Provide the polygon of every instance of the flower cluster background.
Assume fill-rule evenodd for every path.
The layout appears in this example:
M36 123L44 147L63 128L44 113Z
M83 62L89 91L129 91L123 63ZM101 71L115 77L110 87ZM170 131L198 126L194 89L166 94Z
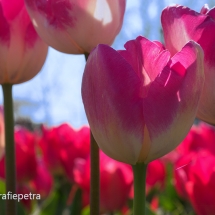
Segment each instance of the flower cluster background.
M68 122L73 126L77 128L87 123L87 121L83 106L81 95L81 82L85 64L85 59L83 55L70 55L59 52L49 47L48 55L41 72L31 80L25 83L13 86L13 91L15 106L15 115L16 119L19 117L29 118L36 123L43 123L49 125L49 126L58 125L64 122ZM156 40L163 41L160 19L161 12L165 7L176 3L189 7L194 10L199 11L205 3L207 3L211 9L215 4L215 0L209 0L206 2L204 0L178 0L177 2L172 0L143 0L127 0L126 7L122 29L116 38L114 44L111 46L115 49L123 49L125 42L137 37L138 35L142 35L151 40ZM0 103L4 102L3 101L2 93L0 93Z

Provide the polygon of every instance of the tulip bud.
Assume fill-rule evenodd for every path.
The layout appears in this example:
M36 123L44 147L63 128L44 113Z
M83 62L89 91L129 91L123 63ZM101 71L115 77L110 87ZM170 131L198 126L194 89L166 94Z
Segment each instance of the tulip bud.
M51 0L47 1L29 0L25 0L28 11L33 21L35 27L38 33L45 42L59 51L67 53L76 54L90 53L91 50L99 43L107 44L111 45L121 28L125 9L125 0L83 0L79 1L75 0Z
M41 68L44 63L47 53L48 46L42 41L35 31L30 19L25 8L24 1L22 0L2 0L0 3L0 62L0 84L8 83L12 84L16 84L21 83L27 81L35 76L39 72Z
M125 45L126 50L116 51L110 47L102 44L97 46L91 53L88 59L83 76L82 89L82 97L87 117L94 137L100 148L109 156L117 160L133 165L139 162L147 163L164 155L172 150L181 142L188 132L194 120L196 113L204 81L203 58L203 53L201 47L192 40L188 43L177 53L171 58L171 54L168 50L164 50L161 44L152 42L143 37L139 37L135 40L128 41Z

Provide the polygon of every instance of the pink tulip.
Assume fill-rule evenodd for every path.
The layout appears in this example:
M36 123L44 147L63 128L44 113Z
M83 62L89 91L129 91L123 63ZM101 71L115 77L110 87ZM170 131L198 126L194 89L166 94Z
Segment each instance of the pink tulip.
M35 135L24 128L18 127L15 131L15 137L16 157L16 163L17 177L17 181L20 183L25 182L34 178L36 175L37 164L36 157L35 147L36 143L36 139ZM0 176L1 178L5 178L5 156L1 159L0 164Z
M28 11L33 21L35 27L38 33L47 44L62 52L76 54L89 53L97 44L101 43L111 45L121 28L125 9L125 0L83 0L79 1L75 0L60 0L62 1L54 0L45 1L37 0L25 0Z
M88 126L84 126L78 130L73 129L70 125L66 124L62 124L62 125L48 129L44 127L43 130L43 134L39 142L39 144L42 150L44 161L50 171L54 174L66 174L71 181L73 181L73 170L74 160L77 158L84 158L88 157L90 148L90 130Z
M74 177L73 172L73 168L75 161L75 159L80 158L85 159L89 156L90 150L90 130L88 126L84 126L77 130L75 131L75 135L73 143L62 149L61 155L62 165L64 167L66 175L67 175L71 182L72 181L73 183Z
M215 165L214 167L215 160L215 156L205 151L205 152L198 153L198 155L197 159L192 162L192 166L189 171L189 175L190 181L186 184L186 189L190 200L194 208L197 213L197 215L210 215L215 214L215 203L214 205L215 194L214 189L215 191Z
M26 211L26 212L31 213L31 212L33 208L33 203L32 205L33 201L30 198L26 199L28 198L24 199L25 198L21 199L20 203L21 201L21 203L24 207ZM24 196L26 193L28 196L31 191L29 187L25 184L21 184L17 186L17 194L22 194Z
M100 163L101 183L100 181L101 189L101 196L100 200L101 206L101 210L105 211L109 211L112 212L121 209L125 205L129 195L131 188L133 180L132 170L130 166L127 165L120 162L118 162L110 158L103 153L100 153L101 159L100 158Z
M193 163L194 163L199 159L198 157L203 153L207 153L211 155L215 156L215 129L211 126L208 125L204 123L199 123L201 124L195 125L193 126L186 137L179 146L175 150L178 154L178 159L174 164L174 171L175 185L176 189L181 197L186 198L188 198L187 188L186 190L185 184L190 181L190 172L193 167Z
M110 47L105 45L100 45L92 51L88 59L83 77L82 88L82 96L85 109L90 126L94 137L100 148L109 156L117 160L130 164L135 164L139 162L147 163L164 155L176 147L186 135L194 121L200 96L202 90L204 77L203 68L203 57L202 50L199 45L192 41L188 43L177 53L171 58L170 51L163 49L163 45L158 42L152 42L143 37L139 37L135 40L128 41L125 45L126 50L116 51Z
M122 209L128 199L133 180L132 170L130 166L114 160L110 158L100 151L100 176L101 174L100 181L101 190L100 207L102 212L111 212ZM90 179L90 160L88 156L88 159L77 159L76 164L74 170L75 182L80 186L83 191L83 200L84 205L90 204L89 203Z
M191 129L188 134L182 142L177 148L178 153L179 153L182 155L189 154L187 153L193 152L197 152L203 150L207 150L211 152L211 153L215 155L215 129L211 126L208 125L204 123L200 123L199 125L193 125Z
M186 199L188 198L188 194L185 186L188 181L189 181L189 177L188 174L192 164L192 160L197 158L195 153L189 153L182 156L174 163L174 183L177 193L178 191L179 196L185 199Z
M38 164L36 172L36 176L30 182L30 186L34 192L36 194L40 194L41 196L41 198L46 198L50 193L52 189L53 184L53 180L51 175L50 174L48 170L44 164L43 160L37 160Z
M198 215L210 215L215 214L215 205L214 203L215 195L214 191L215 187L214 179L215 181L215 165L214 167L215 160L215 156L210 153L210 152L206 150L202 150L195 153L186 154L180 158L176 164L176 167L174 175L176 184L175 185L178 192L182 197L186 198L190 201Z
M162 161L157 159L149 163L148 167L147 168L146 183L146 187L151 188L155 186L156 187L159 189L164 188L164 186L166 175L165 167Z
M24 0L1 0L0 3L0 62L0 84L6 83L15 84L21 83L27 81L35 76L39 72L41 68L44 63L47 53L47 46L40 38L35 31L30 19L25 8Z
M189 40L193 40L200 44L204 51L204 60L205 82L197 114L198 118L211 124L215 124L215 88L214 90L215 82L215 48L214 50L215 42L215 7L209 10L207 6L204 6L201 11L201 14L188 8L178 5L175 6L168 7L163 10L161 18L163 29L165 41L166 48L169 49L172 56L180 50Z
M73 144L74 138L75 133L72 127L67 124L62 124L62 125L55 127L49 129L45 127L43 127L43 133L41 138L39 142L40 147L42 150L43 157L45 164L52 173L57 174L63 174L65 173L64 169L62 165L62 150L68 146Z
M175 164L180 157L187 154L192 153L194 153L203 150L207 150L211 152L211 153L215 155L215 129L214 127L202 122L197 125L193 125L188 134L177 148L168 154L161 158L166 163L168 163Z

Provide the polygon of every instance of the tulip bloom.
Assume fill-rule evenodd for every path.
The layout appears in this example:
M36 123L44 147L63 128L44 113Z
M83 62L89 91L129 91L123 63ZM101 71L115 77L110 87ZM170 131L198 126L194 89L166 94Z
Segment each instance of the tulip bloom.
M37 172L35 177L30 182L30 186L34 192L36 194L40 194L41 196L41 198L45 199L50 193L52 189L53 185L53 179L45 165L42 159L37 161L38 164L36 172Z
M178 151L180 155L184 155L189 153L192 152L197 152L203 150L207 150L211 152L211 153L215 155L215 129L211 126L210 126L205 123L201 123L198 125L193 125L191 129L186 137L182 142L177 148L177 152Z
M91 53L88 59L83 76L82 89L82 97L87 117L94 137L100 148L108 155L114 159L134 165L138 162L142 162L147 163L166 154L176 147L186 135L194 121L200 96L202 90L204 77L203 64L203 53L201 47L192 40L188 43L177 53L171 58L170 52L164 49L161 43L157 42L152 42L143 37L139 37L135 40L128 41L125 45L126 50L117 51L106 45L98 45Z
M43 157L45 163L50 171L55 174L66 174L72 182L73 180L73 170L74 160L77 158L84 158L88 157L90 149L90 130L88 126L84 126L78 130L74 130L70 125L66 124L59 125L61 126L50 128L52 129L43 128L43 134L39 142L40 148L42 149Z
M60 0L62 1L54 0L45 1L31 0L25 0L28 11L33 21L35 27L38 33L47 44L62 52L74 54L79 54L88 53L99 43L107 44L111 45L121 28L125 9L125 0L85 0L81 1L73 0Z
M190 200L194 208L198 215L204 215L215 214L215 203L214 205L215 194L214 189L215 191L215 182L214 184L215 176L215 169L214 165L215 161L215 156L212 155L208 152L204 152L204 151L200 153L198 153L197 159L192 162L192 166L189 170L189 176L190 180L189 181L186 185L186 189Z
M146 184L146 185L148 188L157 187L158 189L163 188L164 188L165 178L166 180L166 174L165 167L162 161L157 159L149 163L148 167L147 167Z
M24 1L22 0L1 0L0 3L0 62L0 84L8 83L12 84L16 84L21 83L27 81L35 76L39 72L41 68L44 63L47 53L48 48L46 44L42 41L35 31L30 19L25 8Z
M205 5L202 9L200 13L194 11L186 7L177 5L165 8L162 13L161 20L163 28L164 35L166 48L170 50L172 56L181 49L189 40L193 40L200 44L204 51L204 60L205 82L197 114L198 118L204 121L214 125L215 123L215 63L215 48L214 50L215 42L215 7L210 10Z
M16 161L17 179L19 183L28 181L29 180L33 179L36 175L37 164L36 157L36 153L35 149L36 143L36 138L34 134L23 128L19 127L15 130L15 136L16 156ZM5 157L4 155L0 162L0 176L1 178L5 178Z
M130 166L114 160L110 158L100 151L100 184L101 190L100 207L102 212L113 212L122 209L129 197L129 195L132 185L133 179L132 170ZM75 181L81 188L83 192L83 200L85 205L89 204L90 179L90 160L88 156L88 159L77 159L76 164L74 170L74 175Z
M214 182L215 178L215 170L214 166L215 160L215 156L210 153L208 150L203 150L196 153L191 153L181 157L176 164L176 169L174 174L175 178L175 182L176 189L181 196L186 198L190 201L198 215L204 215L215 214L215 207L214 203L215 193L214 194L215 184Z

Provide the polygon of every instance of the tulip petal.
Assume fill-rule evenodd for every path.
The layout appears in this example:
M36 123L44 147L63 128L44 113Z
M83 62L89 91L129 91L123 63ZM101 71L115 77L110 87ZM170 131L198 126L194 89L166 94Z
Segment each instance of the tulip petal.
M186 135L193 122L195 117L200 96L204 81L203 56L201 47L192 41L185 45L183 49L173 57L169 68L164 68L160 76L156 78L154 82L152 82L148 92L148 96L143 100L143 110L146 126L148 130L151 141L151 149L145 162L147 163L154 159L160 157L174 149Z
M142 78L142 85L145 86L147 85L156 78L159 73L161 72L168 62L170 58L170 53L166 50L164 50L162 46L160 44L154 43L143 37L139 36L136 40L132 40L128 41L125 45L126 50L119 51L120 54L130 63L134 70L138 75L141 80Z
M211 8L211 9L207 11L206 15L210 16L211 18L215 20L215 7Z
M0 40L2 44L4 44L8 46L9 45L10 35L10 28L8 23L5 17L4 18L4 14L2 4L0 4L0 27L1 25L0 30Z
M193 29L198 25L202 24L207 18L206 16L195 12L195 11L189 9L189 8L185 7L178 5L180 6L173 6L165 8L162 12L161 19L162 26L164 30L165 44L166 48L169 50L172 55L176 54L190 39L191 37L196 41L200 38L200 34L199 31L203 30L198 28L198 33L194 33Z
M13 20L19 13L22 9L24 5L24 0L1 0L2 8L3 6L4 15L7 20Z
M37 31L43 40L56 49L66 53L79 54L88 53L98 44L111 44L121 28L125 9L125 0L119 0L115 1L109 0L84 0L80 1L72 0L63 0L59 1L53 0L48 1L42 0L25 0L28 10Z
M117 52L110 47L103 45L98 45L96 49L89 56L83 77L82 88L82 96L86 112L91 129L96 141L100 147L106 154L115 159L126 163L135 164L143 142L144 126L144 120L142 108L142 99L140 95L141 87L141 81L129 63Z
M215 72L215 57L214 53L215 47L214 37L215 33L215 8L213 8L205 14L201 14L194 11L188 8L181 6L171 6L173 7L168 7L163 10L161 18L164 34L166 48L170 50L171 54L174 54L182 48L189 40L193 40L200 44L204 51L205 57L204 55L205 64L204 68L205 74L205 86L204 86L197 114L198 118L207 122L211 124L215 124L215 92L214 88Z

